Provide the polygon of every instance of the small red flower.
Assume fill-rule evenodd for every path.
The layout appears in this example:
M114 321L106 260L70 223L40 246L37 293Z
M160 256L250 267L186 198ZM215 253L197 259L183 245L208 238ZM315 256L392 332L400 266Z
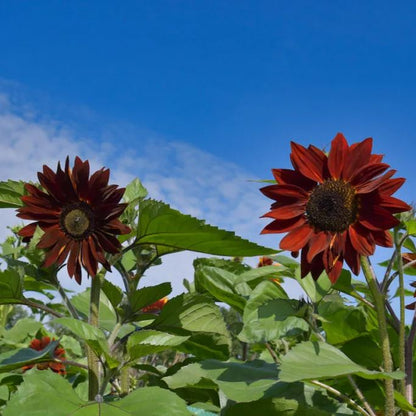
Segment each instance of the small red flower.
M168 301L168 299L167 297L163 297L163 298L141 309L142 312L145 313L156 313L160 312Z
M44 370L48 368L57 373L65 376L66 372L65 365L60 362L51 361L49 362L39 363L35 366L40 370ZM50 337L45 336L40 339L34 338L28 347L37 351L40 351L47 347L51 341ZM65 350L58 345L55 349L54 354L54 358L64 361L65 359ZM22 371L26 371L35 365L29 365L22 367ZM56 339L52 339L53 342Z
M48 267L53 264L60 265L68 258L67 265L68 274L80 284L82 279L81 270L82 266L93 278L97 273L98 262L102 264L108 271L111 267L105 257L105 253L117 254L121 248L117 235L130 233L130 228L120 222L118 218L126 208L126 204L119 204L124 192L124 188L120 188L116 185L108 185L110 170L104 168L97 171L89 178L90 169L88 160L84 162L76 156L73 170L69 166L69 158L66 159L64 171L58 162L56 174L47 166L43 165L43 172L38 172L39 181L45 191L41 190L30 184L25 185L29 195L21 197L25 206L18 209L18 217L35 221L20 230L19 235L23 237L23 242L29 242L38 226L45 232L36 247L48 250L43 267Z
M372 154L372 139L369 138L349 146L344 136L339 132L331 143L331 147L328 155L311 144L308 149L292 141L291 161L294 169L272 169L277 184L260 189L264 194L275 201L264 217L273 218L272 222L263 229L262 233L288 233L280 242L281 249L290 251L295 254L301 250L301 276L304 277L310 272L315 280L325 270L333 284L337 280L341 272L344 259L355 275L360 272L360 256L368 256L374 253L376 245L387 247L392 247L392 240L388 230L400 223L393 214L410 210L411 206L391 195L405 183L403 178L392 178L396 171L388 170L390 166L382 161L383 155Z

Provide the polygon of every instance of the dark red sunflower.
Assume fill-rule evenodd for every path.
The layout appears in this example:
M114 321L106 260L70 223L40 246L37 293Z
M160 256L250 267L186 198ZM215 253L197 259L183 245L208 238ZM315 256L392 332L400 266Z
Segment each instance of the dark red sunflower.
M368 256L373 254L376 246L392 247L392 240L388 230L400 223L392 214L410 210L411 206L391 195L405 183L403 178L392 178L396 171L389 170L390 166L382 161L383 155L372 154L372 139L368 138L360 142L349 146L344 136L339 132L331 143L331 148L328 155L311 144L308 149L292 141L291 161L294 169L272 169L277 184L264 187L260 190L268 197L275 200L271 207L271 211L263 215L274 220L263 229L262 233L288 233L280 242L280 249L288 250L295 254L301 249L301 276L305 277L310 271L315 280L325 270L334 284L341 272L344 259L355 275L360 272L360 255Z
M66 375L66 370L65 365L61 362L55 361L46 362L37 364L36 363L36 367L41 370L49 368L53 371L59 374ZM49 345L51 341L50 337L44 336L40 339L36 338L31 341L29 348L33 349L37 351L41 351ZM54 358L55 358L61 361L65 361L65 351L62 347L58 345L54 351ZM23 371L27 371L35 365L27 365L22 368Z
M23 242L29 242L38 226L45 232L36 247L47 250L44 267L54 264L61 265L69 255L67 269L70 277L75 276L75 280L80 284L82 279L81 266L93 277L97 274L98 261L109 271L111 267L105 257L105 252L114 254L119 252L121 245L116 236L130 232L130 228L120 222L118 218L126 208L126 204L119 204L124 192L124 188L120 188L116 185L108 185L110 170L102 168L89 177L90 168L88 160L84 162L76 156L73 170L69 166L69 157L66 161L64 171L58 162L56 174L47 166L43 165L43 172L38 172L39 181L45 192L30 184L25 185L29 195L21 197L25 207L18 209L17 217L36 221L19 230L19 235L23 237Z

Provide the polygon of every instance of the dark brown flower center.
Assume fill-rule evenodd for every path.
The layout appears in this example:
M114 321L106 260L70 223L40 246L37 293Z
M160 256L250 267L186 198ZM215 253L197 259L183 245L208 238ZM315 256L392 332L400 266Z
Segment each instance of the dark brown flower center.
M322 184L317 186L312 192L306 207L306 213L309 223L320 231L341 232L346 230L356 219L358 211L358 201L354 189L350 184L343 181L330 179L326 181Z
M87 203L83 202L79 202L65 207L61 214L60 219L60 224L63 230L74 239L81 240L85 238L90 235L93 229L94 225L94 217L93 212Z

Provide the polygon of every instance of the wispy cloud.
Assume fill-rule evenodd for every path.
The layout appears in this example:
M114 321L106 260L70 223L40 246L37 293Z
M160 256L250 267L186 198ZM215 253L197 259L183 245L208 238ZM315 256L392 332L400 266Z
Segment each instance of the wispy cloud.
M243 168L182 142L165 140L150 133L140 133L140 150L126 148L122 150L107 137L85 138L63 123L55 121L40 121L32 111L21 111L13 105L6 94L0 94L0 180L13 179L36 180L36 172L40 170L43 164L55 167L58 160L63 161L68 154L73 161L75 154L90 160L94 169L103 166L111 167L111 181L123 186L136 177L140 178L148 190L151 197L162 200L183 212L204 219L209 223L231 230L244 237L265 245L273 246L277 243L276 238L258 235L265 222L258 217L268 209L268 203L258 191L258 184L247 181L254 178ZM192 253L181 253L166 258L163 266L152 268L144 279L144 284L152 284L168 280L173 282L175 293L182 292L182 278L193 279L192 259L200 255ZM3 210L0 222L0 239L6 235L6 225L18 223L13 210ZM296 296L299 292L296 286L289 285L288 289ZM73 290L75 286L74 282L66 282Z

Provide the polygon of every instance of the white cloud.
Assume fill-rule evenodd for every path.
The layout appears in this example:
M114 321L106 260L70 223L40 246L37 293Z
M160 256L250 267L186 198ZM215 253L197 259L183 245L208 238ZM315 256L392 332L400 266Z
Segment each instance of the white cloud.
M142 133L140 153L134 149L125 149L121 155L108 133L104 139L97 138L93 140L81 136L61 123L50 121L40 121L32 110L19 111L10 101L8 95L0 94L0 180L15 179L36 180L36 172L40 170L43 164L54 167L59 159L62 163L68 154L73 161L75 154L90 160L93 169L106 166L111 168L111 182L124 186L135 177L139 177L153 198L163 200L182 212L206 219L208 223L232 230L244 237L265 245L273 246L277 244L276 236L258 236L266 221L258 218L268 209L269 202L258 192L258 184L247 181L254 178L240 167L184 143L164 140L150 133ZM202 254L180 253L166 257L162 266L152 268L143 279L143 284L149 285L171 280L175 293L183 292L182 281L184 277L191 281L193 277L192 259ZM0 239L4 238L7 232L5 226L19 222L12 210L2 210L0 220ZM300 294L297 284L288 283L287 288L289 293L296 297ZM78 289L76 282L64 280L66 287ZM113 276L112 280L122 283L118 277ZM123 135L122 126L117 133ZM83 287L90 283L84 279ZM251 264L255 263L257 259L252 259Z

